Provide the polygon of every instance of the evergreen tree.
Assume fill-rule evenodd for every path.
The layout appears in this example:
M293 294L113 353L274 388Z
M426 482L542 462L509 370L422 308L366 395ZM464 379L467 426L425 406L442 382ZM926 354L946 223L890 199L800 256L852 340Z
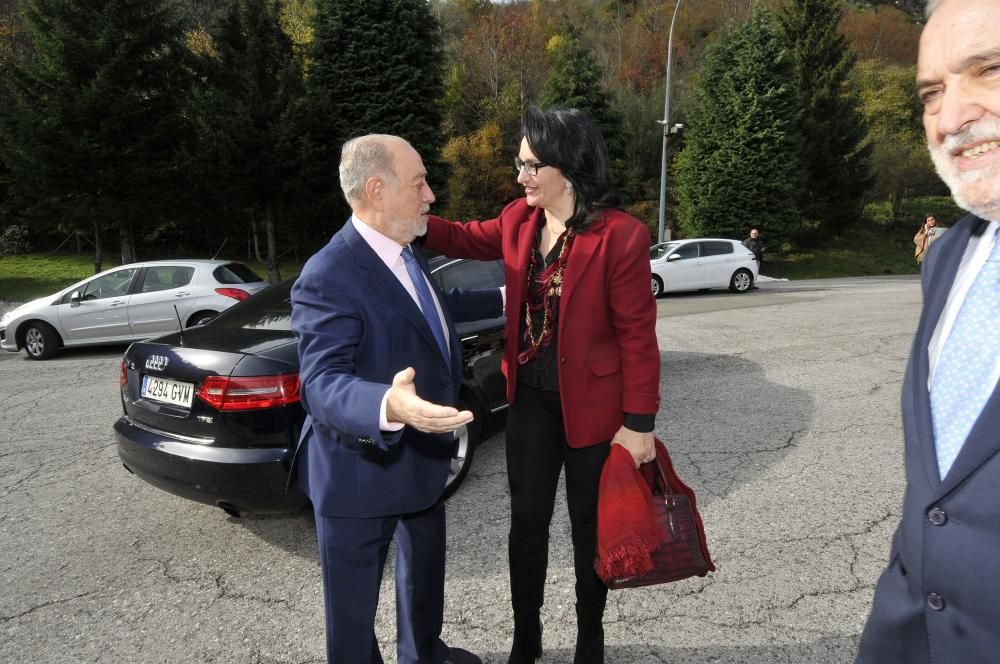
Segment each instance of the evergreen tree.
M289 190L298 174L298 154L296 110L302 100L303 88L300 65L295 59L293 44L281 27L278 0L235 0L211 37L214 51L205 56L203 85L196 90L190 106L196 138L188 150L189 173L226 204L233 205L261 221L266 239L266 254L263 258L272 282L280 280L277 262L277 231Z
M63 219L92 222L99 242L94 268L100 270L102 258L100 236L105 225L120 230L122 261L135 260L134 228L170 217L171 202L178 200L174 154L182 132L179 109L189 81L184 66L183 33L164 0L96 0L84 3L73 0L26 0L23 21L38 56L5 75L5 92L10 103L4 109L0 158L6 163L13 188L22 200L33 204L40 218L43 212Z
M601 83L602 71L594 53L582 44L577 31L571 27L564 32L551 38L546 47L551 63L548 77L543 85L539 98L540 105L544 108L556 106L564 108L575 108L589 113L594 119L606 140L612 159L620 159L619 141L620 129L620 118L613 110L610 96Z
M442 45L438 23L426 0L318 0L308 82L310 97L310 124L305 143L314 192L327 194L322 206L329 234L330 213L339 222L347 217L337 182L340 144L346 139L368 133L395 134L407 139L421 155L435 191L440 194L447 179L440 153L443 144L441 99L443 92Z
M818 223L827 234L847 227L860 219L864 193L871 186L870 163L870 147L866 144L867 128L859 109L861 102L851 83L850 77L855 59L846 40L837 30L844 11L839 0L789 0L777 16L782 34L793 60L801 111L799 122L803 143L801 162L805 179L799 204L804 220Z
M742 239L751 226L759 226L771 245L780 244L798 224L797 202L800 189L799 170L801 142L797 126L797 98L792 64L774 28L772 15L765 9L757 9L747 22L727 29L721 39L708 51L700 72L684 148L677 159L676 188L678 221L685 236L715 236Z

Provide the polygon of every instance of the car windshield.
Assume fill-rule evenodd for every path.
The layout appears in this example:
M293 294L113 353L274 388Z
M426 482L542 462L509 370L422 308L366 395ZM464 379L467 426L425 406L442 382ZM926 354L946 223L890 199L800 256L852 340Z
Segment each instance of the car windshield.
M650 259L657 259L662 257L679 245L680 243L676 241L672 242L667 242L654 245L650 248Z
M226 310L216 317L212 325L235 328L291 331L291 308L290 291L294 280L291 279L265 289L247 300Z
M253 283L263 281L263 279L246 266L240 263L232 262L218 267L213 271L213 275L219 283L226 284L236 284Z

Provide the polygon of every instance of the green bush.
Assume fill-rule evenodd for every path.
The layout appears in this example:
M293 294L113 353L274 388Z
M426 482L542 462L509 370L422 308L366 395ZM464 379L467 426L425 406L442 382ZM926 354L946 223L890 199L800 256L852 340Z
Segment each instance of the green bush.
M24 254L31 251L31 247L28 236L28 231L27 227L18 225L13 225L6 228L0 235L0 255L6 256L11 255Z

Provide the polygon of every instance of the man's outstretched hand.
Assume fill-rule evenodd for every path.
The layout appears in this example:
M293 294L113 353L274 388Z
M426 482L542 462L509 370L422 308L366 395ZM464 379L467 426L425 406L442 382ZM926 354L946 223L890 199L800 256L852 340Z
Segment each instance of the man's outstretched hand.
M389 422L400 422L425 432L436 433L452 431L473 420L473 414L469 411L460 411L453 407L434 404L417 396L414 384L415 371L411 366L395 374L388 396L386 407L386 414Z

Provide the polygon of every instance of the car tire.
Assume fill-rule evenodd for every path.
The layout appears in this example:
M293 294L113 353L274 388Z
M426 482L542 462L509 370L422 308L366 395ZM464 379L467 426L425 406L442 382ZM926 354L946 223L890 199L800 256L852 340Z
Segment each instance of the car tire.
M482 423L483 412L474 398L461 394L458 405L459 410L470 410L474 416L473 420L456 431L456 442L443 498L448 498L456 492L466 477L471 467L476 449L480 441L483 428Z
M26 326L24 340L24 347L28 357L34 360L45 360L53 357L56 353L60 344L60 339L58 334L52 326L42 321L32 321Z
M751 290L754 281L752 272L744 268L740 268L732 275L730 283L729 290L735 293L744 293Z
M217 312L206 311L202 311L191 316L188 320L186 327L195 327L203 325L213 319L217 314Z
M663 294L664 286L662 279L658 276L654 274L652 277L651 285L653 297L655 298L659 297Z

